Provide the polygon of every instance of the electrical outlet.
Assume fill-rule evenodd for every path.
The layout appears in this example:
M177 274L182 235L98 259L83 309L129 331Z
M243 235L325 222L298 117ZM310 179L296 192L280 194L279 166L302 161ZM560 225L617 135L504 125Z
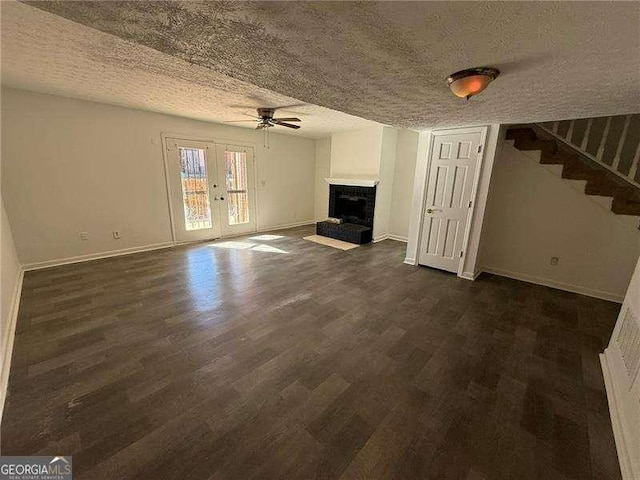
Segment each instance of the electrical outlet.
M79 234L80 240L85 241L87 241L89 236L89 233L87 232L79 232Z
M119 231L113 231L112 234L114 239L120 239L121 237L121 232Z
M553 266L557 266L559 262L559 257L551 257L550 261L550 265Z

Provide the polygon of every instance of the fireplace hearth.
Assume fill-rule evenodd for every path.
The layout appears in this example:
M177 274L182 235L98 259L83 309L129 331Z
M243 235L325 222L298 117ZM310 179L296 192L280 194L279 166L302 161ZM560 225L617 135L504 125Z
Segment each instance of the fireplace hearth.
M376 186L370 187L347 185L330 185L329 206L329 217L341 219L343 223L337 224L325 221L316 223L316 234L358 244L368 243L372 241L372 236L375 204Z

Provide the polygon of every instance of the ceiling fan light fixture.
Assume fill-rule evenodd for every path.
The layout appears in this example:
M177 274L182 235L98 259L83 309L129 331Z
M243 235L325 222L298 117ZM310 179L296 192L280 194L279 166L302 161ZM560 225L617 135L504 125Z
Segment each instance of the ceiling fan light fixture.
M500 72L498 69L490 67L477 67L456 72L450 75L447 79L447 84L455 95L461 98L469 98L480 93L486 89L489 84L499 76Z
M294 129L300 129L300 126L288 122L301 122L302 120L296 117L274 117L276 108L257 108L258 116L249 115L253 120L231 120L224 123L251 122L257 122L256 130L266 130L272 127L279 126Z

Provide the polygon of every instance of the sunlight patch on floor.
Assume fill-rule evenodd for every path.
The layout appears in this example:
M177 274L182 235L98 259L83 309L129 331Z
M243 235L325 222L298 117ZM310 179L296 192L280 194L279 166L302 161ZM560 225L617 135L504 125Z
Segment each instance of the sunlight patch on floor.
M227 241L223 242L208 245L216 248L233 249L250 249L258 244L248 242L234 241Z
M249 250L261 252L287 254L290 252L268 245L248 242L238 241L223 241L225 242L214 243L209 245L210 247L217 248L227 249L242 250Z
M261 235L250 237L250 240L263 241L267 241L281 239L286 237L282 235L262 234L264 235Z
M286 254L290 252L288 252L283 250L269 245L266 245L262 244L264 245L259 245L251 249L254 251L268 252L275 253L281 253Z

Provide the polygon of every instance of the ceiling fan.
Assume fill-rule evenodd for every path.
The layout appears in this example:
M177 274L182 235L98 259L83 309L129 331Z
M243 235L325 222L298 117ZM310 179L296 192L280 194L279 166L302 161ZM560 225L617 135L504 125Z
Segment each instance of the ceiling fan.
M247 115L253 118L252 120L240 120L224 122L224 123L253 122L257 121L258 123L256 130L268 129L268 128L276 126L281 126L294 129L299 129L300 125L296 125L286 122L302 122L299 118L292 117L282 118L274 118L276 108L257 108L258 116Z

